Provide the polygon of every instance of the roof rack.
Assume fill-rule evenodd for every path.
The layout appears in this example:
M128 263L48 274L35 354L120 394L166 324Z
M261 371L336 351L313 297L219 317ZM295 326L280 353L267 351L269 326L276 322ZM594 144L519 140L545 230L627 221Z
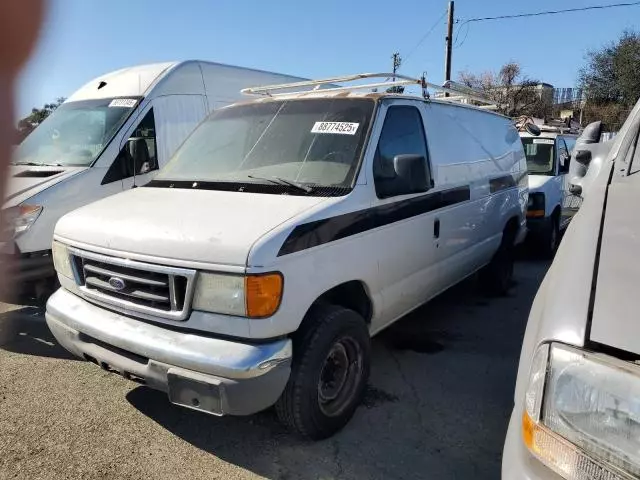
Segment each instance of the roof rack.
M426 81L425 76L418 78L411 77L395 73L364 73L345 76L273 85L244 88L241 93L247 95L257 95L273 97L295 94L299 95L316 93L339 92L345 92L355 90L371 89L381 87L387 88L396 86L419 85L422 90L422 96L426 99L430 98L428 88L450 94L453 96L439 98L440 101L459 102L471 100L482 104L479 108L492 109L498 108L493 101L489 100L480 93L469 89L463 89L458 85L450 81L441 86ZM352 82L372 78L384 78L384 81L378 82L345 86L336 83ZM304 87L314 87L309 89L300 91L295 90ZM294 90L292 91L275 93L283 90Z

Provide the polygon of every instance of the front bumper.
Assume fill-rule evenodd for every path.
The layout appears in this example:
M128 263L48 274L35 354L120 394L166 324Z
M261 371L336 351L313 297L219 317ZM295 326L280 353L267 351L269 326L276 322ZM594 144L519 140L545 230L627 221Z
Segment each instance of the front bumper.
M22 284L39 280L53 278L55 277L55 272L51 250L21 254L19 253L0 253L0 263L7 265L7 277L15 284Z
M48 299L46 321L53 334L62 346L75 355L98 364L103 368L167 393L172 403L217 415L248 415L266 409L275 403L284 389L289 377L292 354L292 342L288 338L264 344L249 344L175 331L127 317L96 306L62 288Z
M527 229L530 235L534 236L538 236L543 235L548 233L551 227L551 217L534 217L532 218L527 218Z

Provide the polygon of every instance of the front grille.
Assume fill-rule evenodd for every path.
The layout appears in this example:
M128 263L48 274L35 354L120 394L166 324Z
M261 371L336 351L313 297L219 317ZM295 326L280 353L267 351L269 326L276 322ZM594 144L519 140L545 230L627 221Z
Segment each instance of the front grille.
M75 249L71 249L77 280L82 292L88 299L110 304L130 312L156 315L183 321L186 317L192 290L195 271L162 266L102 255Z

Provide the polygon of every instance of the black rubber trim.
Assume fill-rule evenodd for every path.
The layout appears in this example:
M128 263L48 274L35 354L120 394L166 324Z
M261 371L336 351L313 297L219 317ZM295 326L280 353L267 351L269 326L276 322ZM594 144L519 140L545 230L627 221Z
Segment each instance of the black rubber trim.
M282 256L335 241L400 221L470 200L470 186L461 186L446 190L427 194L409 199L311 222L296 226L287 238L278 252L278 256Z
M603 203L602 213L598 235L598 241L596 249L593 274L589 302L587 320L585 331L585 344L590 343L591 332L593 319L593 315L595 304L596 291L602 243L609 191L614 173L615 165L611 165L611 169L607 183Z

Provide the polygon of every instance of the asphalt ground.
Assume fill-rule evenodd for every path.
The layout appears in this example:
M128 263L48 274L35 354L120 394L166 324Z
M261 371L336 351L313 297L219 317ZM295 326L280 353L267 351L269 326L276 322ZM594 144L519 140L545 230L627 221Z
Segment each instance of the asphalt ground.
M499 479L502 447L512 405L513 391L521 343L531 302L548 266L547 262L527 260L516 264L516 282L509 297L487 299L480 294L472 278L409 315L373 339L371 380L365 400L348 426L333 438L315 443L300 439L280 426L272 409L250 417L215 417L171 405L165 395L106 372L92 364L75 359L57 344L44 323L41 309L0 303L0 479L219 479L453 479Z

